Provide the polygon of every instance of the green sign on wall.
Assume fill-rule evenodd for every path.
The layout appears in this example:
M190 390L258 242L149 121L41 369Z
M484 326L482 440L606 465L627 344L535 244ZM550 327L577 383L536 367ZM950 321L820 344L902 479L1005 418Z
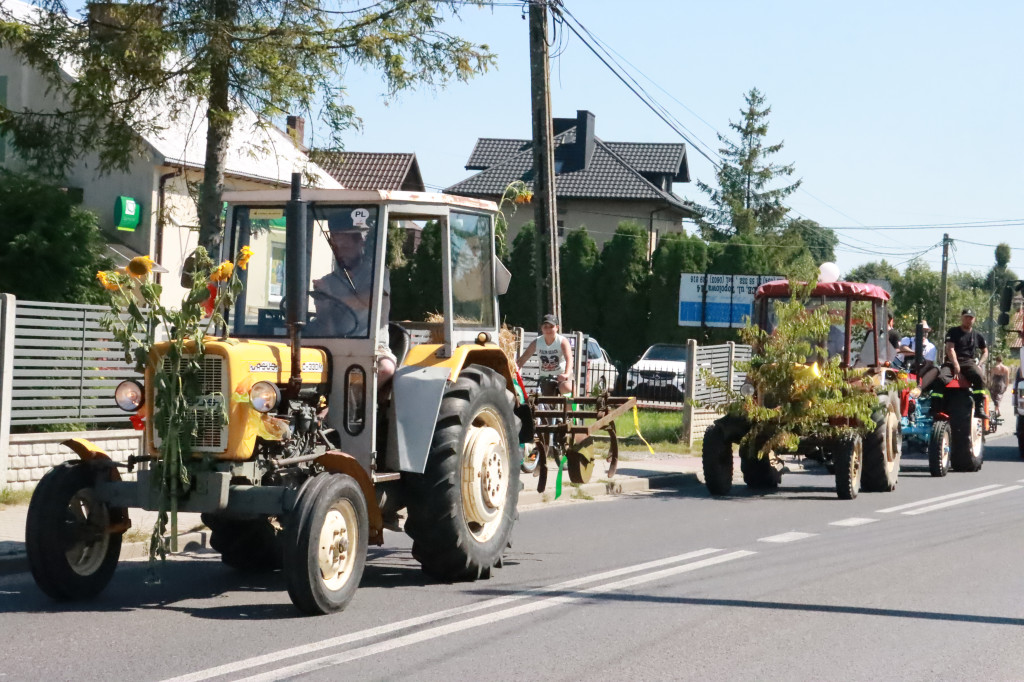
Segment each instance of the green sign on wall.
M124 196L118 196L115 202L114 214L115 220L115 227L121 231L134 231L139 224L142 210L142 206L135 198Z

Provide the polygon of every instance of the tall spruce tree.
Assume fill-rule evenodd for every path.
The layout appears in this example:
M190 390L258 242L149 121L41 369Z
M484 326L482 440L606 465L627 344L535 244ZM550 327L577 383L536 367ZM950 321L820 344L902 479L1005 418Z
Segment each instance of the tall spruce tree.
M487 69L495 59L486 45L475 45L444 30L443 21L465 4L456 0L381 0L350 7L340 0L127 0L116 3L90 3L88 21L70 16L64 0L38 0L38 11L17 14L0 2L0 46L11 49L42 76L39 91L47 90L53 106L43 111L0 109L0 129L26 159L40 169L58 174L89 152L97 152L101 169L126 168L143 143L138 135L161 130L169 117L199 110L207 122L205 167L199 202L199 243L210 248L221 241L220 220L226 156L233 123L242 110L254 111L261 126L286 112L316 113L329 136L328 146L341 147L340 133L359 122L345 95L344 74L352 66L376 69L382 74L388 96L417 85L442 85L452 80L464 80ZM77 77L67 80L60 65L69 65Z
M698 206L700 216L697 221L703 237L709 241L725 241L734 235L744 236L776 234L786 226L788 209L782 202L802 184L800 180L788 185L774 186L780 179L790 177L794 171L794 164L782 165L772 162L771 158L783 148L783 143L767 144L768 118L772 108L765 105L765 96L755 87L745 95L746 108L741 111L743 117L740 122L729 121L729 126L738 136L738 142L720 134L722 164L716 175L718 188L699 181L696 186L708 197L708 206Z

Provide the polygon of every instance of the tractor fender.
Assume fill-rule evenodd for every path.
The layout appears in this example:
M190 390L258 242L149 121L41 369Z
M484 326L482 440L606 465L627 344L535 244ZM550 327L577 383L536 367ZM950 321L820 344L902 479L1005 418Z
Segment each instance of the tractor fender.
M439 357L438 352L444 347L439 344L422 344L411 349L402 367L398 368L392 381L394 427L390 433L385 460L389 468L419 474L424 472L442 399L450 383L456 381L463 368L472 365L480 365L494 370L505 379L507 388L514 393L514 372L510 360L496 344L473 344L458 345L450 357Z
M367 505L369 532L369 543L379 546L383 544L383 521L372 480L360 463L352 456L337 450L331 450L318 457L315 461L330 472L348 475L357 481L364 496Z
M102 465L113 462L110 456L101 448L89 440L82 438L73 438L62 441L62 445L70 449L77 454L82 461L98 465ZM117 468L108 464L105 468L110 469L110 481L121 481L120 473Z

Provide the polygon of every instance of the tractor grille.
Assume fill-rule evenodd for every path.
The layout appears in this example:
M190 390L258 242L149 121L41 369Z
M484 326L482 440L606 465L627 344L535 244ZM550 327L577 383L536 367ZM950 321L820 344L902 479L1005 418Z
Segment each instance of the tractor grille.
M228 392L228 381L224 358L217 355L205 355L202 360L198 378L201 386L201 395L195 404L196 432L193 450L197 452L222 452L228 448L228 428L224 418L224 413ZM154 443L158 448L162 442L158 433L154 433ZM161 420L166 428L167 417L157 414L156 419Z

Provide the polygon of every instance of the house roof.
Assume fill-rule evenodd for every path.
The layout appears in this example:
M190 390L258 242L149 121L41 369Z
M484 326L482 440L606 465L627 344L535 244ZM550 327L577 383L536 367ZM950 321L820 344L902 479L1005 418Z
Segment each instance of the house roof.
M326 188L341 188L332 177L310 161L286 133L278 129L248 109L242 109L235 118L227 154L225 171L232 176L288 184L293 172L302 172L309 183ZM158 165L198 168L202 169L205 164L205 144L207 128L204 103L196 99L193 105L183 108L183 113L175 116L168 110L154 111L150 119L159 130L155 132L137 131L138 135L152 152ZM23 22L38 21L43 9L18 0L4 0L0 4L12 19ZM78 72L76 66L66 58L61 60L60 67L65 79L76 80Z
M347 189L364 190L382 189L389 190L425 191L417 159L414 153L384 153L314 150L310 154L310 159Z
M627 163L642 173L672 174L674 182L690 182L685 143L656 143L602 142L611 150L620 156ZM517 154L532 147L531 141L521 139L479 138L465 167L469 170L483 170L492 167Z
M585 168L556 173L556 195L560 198L663 201L687 213L692 213L692 207L677 195L660 189L643 176L643 170L630 164L612 145L629 143L606 143L595 136L593 156ZM498 140L487 138L479 140L470 158L470 163L480 165L505 155L504 159L459 183L447 188L444 192L469 196L495 197L501 195L511 181L522 180L532 187L533 165L532 144L521 140ZM576 128L572 127L554 137L555 155L559 157L559 147L574 145L576 141ZM653 152L647 154L629 149L628 153L644 162L653 161L664 163L663 159ZM645 172L657 172L653 168Z

